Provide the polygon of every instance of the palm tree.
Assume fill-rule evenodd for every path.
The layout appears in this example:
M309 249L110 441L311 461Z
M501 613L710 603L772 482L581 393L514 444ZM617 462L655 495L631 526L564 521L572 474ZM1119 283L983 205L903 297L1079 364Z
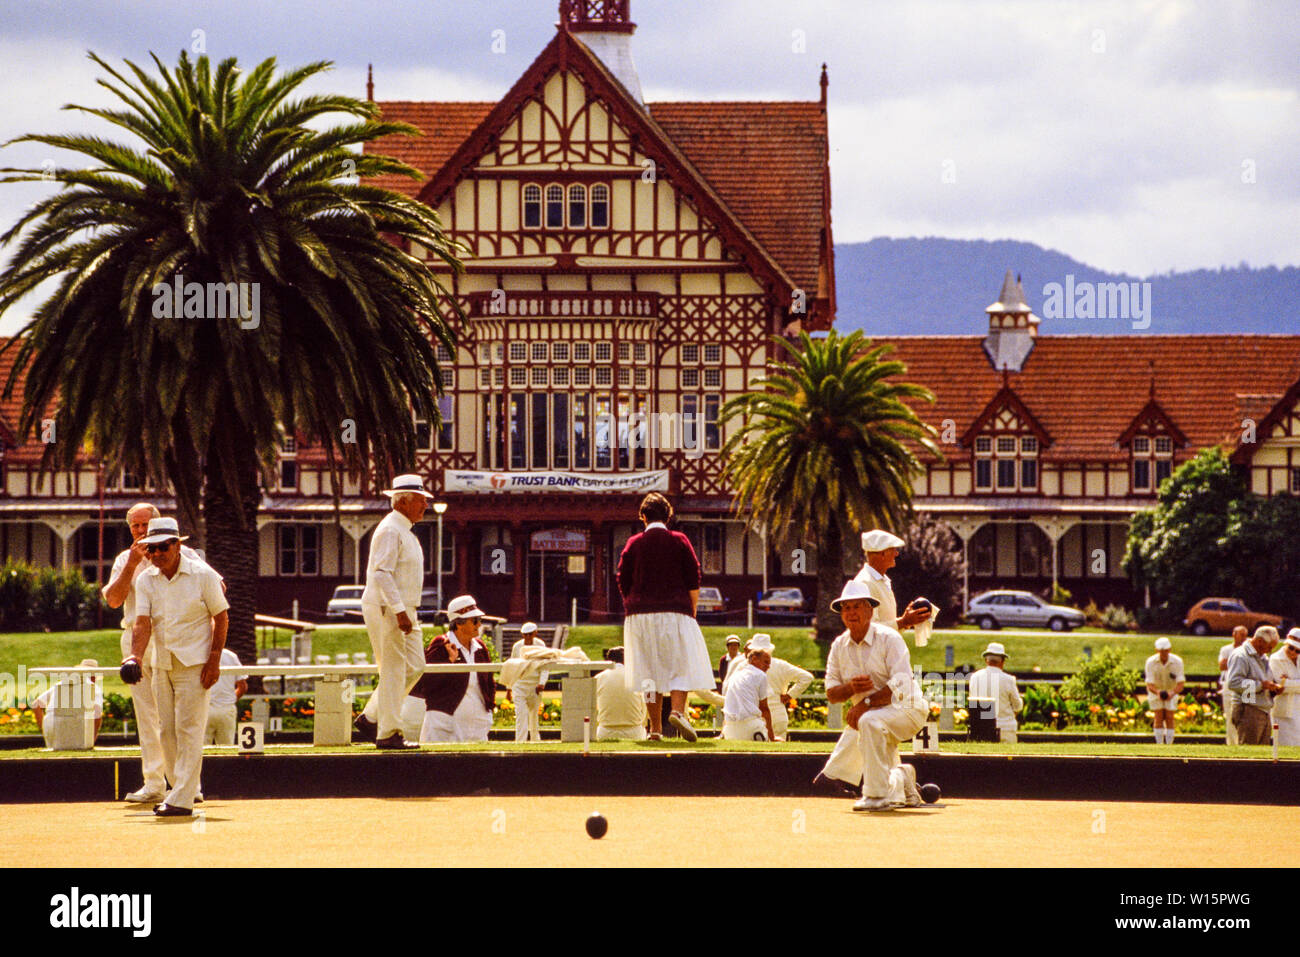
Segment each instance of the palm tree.
M846 543L853 543L859 531L876 526L899 528L908 520L912 492L911 477L921 469L910 443L939 455L933 432L904 400L935 401L923 386L891 380L906 371L902 362L883 360L892 347L872 345L858 330L845 337L832 331L826 339L815 340L804 332L796 344L777 336L772 339L786 355L769 365L768 375L755 383L755 390L727 401L722 410L724 421L739 416L741 424L726 442L724 475L734 490L733 506L753 531L764 531L781 550L802 548L816 555L818 586L816 625L818 641L829 641L842 629L828 604L842 590Z
M411 466L416 446L413 414L435 422L442 381L432 342L452 346L444 290L408 248L426 249L458 269L457 251L432 209L395 193L367 185L364 178L386 173L420 174L398 161L352 150L383 134L416 132L408 125L380 122L376 105L337 95L288 96L330 65L321 61L279 74L272 58L244 74L230 58L211 69L206 56L192 63L185 53L171 71L154 56L159 78L126 61L130 76L90 54L110 77L98 81L124 103L125 109L72 108L105 120L143 142L143 148L85 135L27 135L17 139L84 154L95 166L52 172L60 191L35 205L0 240L18 246L0 281L0 313L45 280L58 281L22 331L6 396L25 373L21 432L25 437L53 403L56 442L47 448L46 468L68 468L84 450L99 456L108 475L125 468L174 491L184 527L196 530L201 502L208 558L227 580L231 605L229 644L246 661L254 656L259 478L270 474L282 438L301 435L323 443L337 496L341 477L372 468L381 477ZM47 170L5 169L5 182L51 179ZM344 121L323 131L308 127L331 113Z

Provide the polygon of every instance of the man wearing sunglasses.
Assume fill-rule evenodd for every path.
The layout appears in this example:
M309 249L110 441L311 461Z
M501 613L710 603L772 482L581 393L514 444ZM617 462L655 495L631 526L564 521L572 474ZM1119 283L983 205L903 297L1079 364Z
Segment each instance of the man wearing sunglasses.
M159 711L162 744L166 763L175 768L171 789L154 811L161 817L190 816L198 792L210 688L217 682L228 624L227 605L220 576L206 563L181 553L182 538L175 518L150 519L147 535L140 540L153 567L139 576L131 652L120 670L123 681L133 686L142 679L142 661L153 640L153 689Z
M156 804L162 802L167 790L166 779L175 779L174 768L166 761L162 745L158 707L153 692L153 654L147 652L140 661L142 680L129 688L133 702L142 762L143 786L125 796L126 802ZM141 502L127 510L126 519L133 541L132 545L116 557L107 584L101 592L109 608L123 608L121 647L124 662L131 657L133 628L136 616L136 583L143 573L153 567L146 554L146 546L141 540L147 535L150 520L160 517L159 510L151 503ZM187 546L181 545L181 554L192 559L200 559L201 555Z

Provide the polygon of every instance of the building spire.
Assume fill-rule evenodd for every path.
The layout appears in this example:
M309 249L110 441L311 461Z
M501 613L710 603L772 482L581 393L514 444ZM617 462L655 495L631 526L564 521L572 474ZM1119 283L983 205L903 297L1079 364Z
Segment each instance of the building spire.
M366 97L368 102L373 102L374 98L373 68L373 64L368 64L367 71Z
M630 0L560 0L558 29L572 32L609 32L629 34L634 33L635 25L630 18Z
M820 104L823 109L827 107L828 80L827 63L821 64L820 85Z

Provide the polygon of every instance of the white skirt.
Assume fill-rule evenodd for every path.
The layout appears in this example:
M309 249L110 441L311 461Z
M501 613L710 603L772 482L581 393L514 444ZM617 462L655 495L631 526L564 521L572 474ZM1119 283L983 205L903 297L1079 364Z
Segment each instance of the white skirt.
M628 615L625 619L623 633L625 652L625 680L628 691L665 694L671 691L690 691L698 689L713 689L715 680L704 637L695 619L690 616L673 612Z

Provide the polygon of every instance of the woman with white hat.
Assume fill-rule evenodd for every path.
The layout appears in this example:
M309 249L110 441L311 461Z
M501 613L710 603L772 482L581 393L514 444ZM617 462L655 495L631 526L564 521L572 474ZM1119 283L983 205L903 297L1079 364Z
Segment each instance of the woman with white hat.
M1269 666L1275 680L1282 684L1282 690L1275 694L1272 713L1278 728L1278 745L1283 746L1300 746L1300 628L1292 628L1277 650L1270 657Z
M490 672L424 673L413 690L413 695L424 698L427 708L420 736L421 742L486 742L491 727L495 697L495 680ZM471 595L461 595L449 602L447 610L448 631L431 642L425 651L424 660L428 664L487 663L492 659L478 636L484 614Z
M688 742L698 738L686 715L686 698L693 689L711 689L714 685L713 671L704 638L695 617L700 581L700 564L687 536L667 529L673 510L665 496L650 492L642 501L639 512L645 530L629 539L618 562L617 578L625 609L624 636L627 687L654 697L648 708L652 740L662 737L662 702L665 691L672 697L669 720Z

